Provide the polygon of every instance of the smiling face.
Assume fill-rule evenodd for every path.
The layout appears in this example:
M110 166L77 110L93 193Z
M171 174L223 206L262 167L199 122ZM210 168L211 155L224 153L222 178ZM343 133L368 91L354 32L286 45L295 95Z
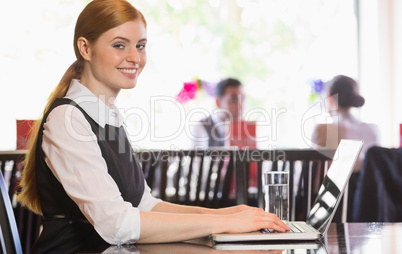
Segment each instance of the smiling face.
M125 23L109 30L104 33L93 43L91 43L83 37L79 38L77 43L81 54L85 61L84 69L81 78L81 83L87 87L97 96L104 95L108 98L112 97L116 97L121 89L127 89L135 87L139 75L145 66L146 62L146 52L145 48L147 41L145 24L140 20L133 20Z

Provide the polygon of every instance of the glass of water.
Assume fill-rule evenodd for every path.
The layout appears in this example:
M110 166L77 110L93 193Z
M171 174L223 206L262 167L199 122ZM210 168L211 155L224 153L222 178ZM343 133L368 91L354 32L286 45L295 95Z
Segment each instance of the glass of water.
M285 222L289 220L289 171L270 171L264 173L265 205L265 211L267 212L276 214L281 220Z

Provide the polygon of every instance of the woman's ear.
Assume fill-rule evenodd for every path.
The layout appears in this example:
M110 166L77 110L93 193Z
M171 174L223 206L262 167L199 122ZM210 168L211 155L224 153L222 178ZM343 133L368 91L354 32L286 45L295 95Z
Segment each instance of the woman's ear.
M86 38L82 37L79 37L77 41L77 45L80 53L83 58L88 61L90 61L91 56L90 51L89 42Z
M327 112L334 111L336 111L338 107L336 100L333 96L329 96L326 100Z

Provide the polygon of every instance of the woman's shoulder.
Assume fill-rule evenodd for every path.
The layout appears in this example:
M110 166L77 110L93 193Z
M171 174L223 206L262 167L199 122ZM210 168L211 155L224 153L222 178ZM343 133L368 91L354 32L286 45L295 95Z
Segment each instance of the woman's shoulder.
M314 130L315 133L323 133L332 132L334 130L338 130L339 126L339 124L335 123L319 123L315 125Z
M379 126L374 123L364 122L360 122L360 126L359 127L365 130L367 130L373 132L378 132L379 128L377 127Z
M68 141L65 142L69 142L72 140L88 141L92 141L96 140L90 124L86 118L83 112L73 105L71 104L62 104L52 109L49 113L43 124L44 130L44 135L49 135L54 136L55 130L57 130L58 136L63 137L61 138Z
M46 117L45 122L49 123L51 121L53 122L63 120L60 122L64 122L67 120L71 121L72 120L78 120L82 121L86 119L82 111L73 104L71 103L55 103L51 108Z
M326 123L319 123L317 124L316 124L314 128L316 130L314 131L325 130L332 124Z
M359 124L357 124L352 128L354 129L349 129L349 135L352 135L358 138L365 140L366 145L370 145L368 146L374 145L379 143L379 129L377 125L373 123L365 122L359 122Z
M311 139L312 143L312 147L317 148L321 148L323 147L328 148L332 148L336 147L337 143L337 140L336 135L332 135L333 132L334 134L335 129L333 124L329 123L318 123L320 124L316 124L312 133Z

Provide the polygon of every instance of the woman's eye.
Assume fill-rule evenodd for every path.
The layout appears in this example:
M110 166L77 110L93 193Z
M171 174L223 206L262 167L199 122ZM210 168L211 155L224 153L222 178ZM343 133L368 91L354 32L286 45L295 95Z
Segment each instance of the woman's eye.
M141 50L144 49L145 49L146 45L144 44L140 44L136 45L136 48Z
M124 45L122 44L117 44L113 45L113 47L119 49L123 49L124 47Z

